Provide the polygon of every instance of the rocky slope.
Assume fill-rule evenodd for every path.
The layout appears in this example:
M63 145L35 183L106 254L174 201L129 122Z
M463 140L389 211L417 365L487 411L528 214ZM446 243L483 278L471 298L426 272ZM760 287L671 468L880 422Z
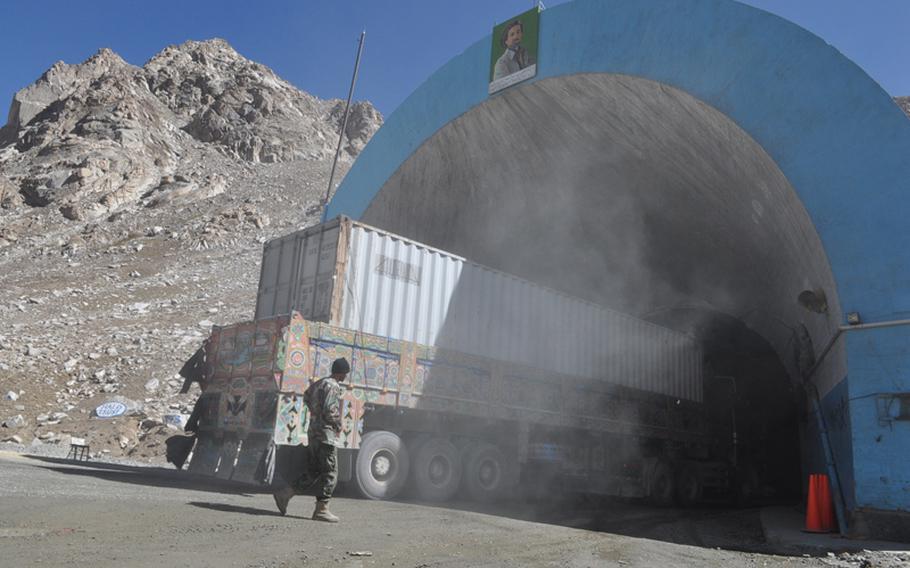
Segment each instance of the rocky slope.
M910 117L910 97L895 97L895 101L898 105L904 112L906 114Z
M106 48L78 66L58 63L13 98L7 124L0 132L0 341L0 439L23 443L66 444L70 435L88 438L92 451L157 459L163 453L160 442L168 433L163 417L187 412L198 392L176 395L181 382L174 374L215 323L226 324L252 317L261 246L266 240L317 221L340 128L344 101L321 100L293 87L262 65L243 58L221 39L168 47L141 67L132 66ZM342 176L383 120L368 102L354 104L344 136L340 169ZM132 417L110 420L90 419L92 409L115 396L125 397L135 409Z

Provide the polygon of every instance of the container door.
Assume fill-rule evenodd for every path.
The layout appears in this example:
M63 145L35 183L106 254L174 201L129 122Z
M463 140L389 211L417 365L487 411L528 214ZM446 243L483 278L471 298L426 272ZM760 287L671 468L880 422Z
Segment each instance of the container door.
M299 247L302 256L298 264L299 267L295 295L292 309L299 311L304 318L310 321L328 322L330 317L336 260L338 252L339 226L305 236Z
M256 319L286 314L295 309L310 321L327 321L331 305L333 282L341 223L336 220L319 226L300 231L270 242L264 248L256 310Z

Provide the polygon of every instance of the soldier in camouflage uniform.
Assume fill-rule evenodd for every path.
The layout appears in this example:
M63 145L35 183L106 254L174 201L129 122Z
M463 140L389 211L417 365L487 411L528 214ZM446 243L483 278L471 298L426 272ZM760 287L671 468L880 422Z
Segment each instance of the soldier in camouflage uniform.
M340 358L333 362L330 376L313 383L304 393L304 401L309 412L307 472L293 483L276 491L274 497L278 508L282 515L286 514L288 502L295 494L315 492L316 506L312 519L336 523L340 519L328 510L328 504L337 483L337 447L341 445L342 418L341 413L341 401L343 390L339 383L343 382L350 371L350 366L346 359Z

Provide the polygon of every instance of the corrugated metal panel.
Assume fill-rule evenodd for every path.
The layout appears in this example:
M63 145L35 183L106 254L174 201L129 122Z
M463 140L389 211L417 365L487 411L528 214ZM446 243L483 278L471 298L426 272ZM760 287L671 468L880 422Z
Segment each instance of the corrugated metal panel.
M330 323L353 330L450 349L554 371L562 374L603 379L613 383L692 400L701 400L701 363L697 343L690 337L467 261L459 257L352 221L344 275L342 307L338 320Z
M446 320L447 307L458 281L463 260L409 241L354 224L351 229L344 281L341 320L331 323L351 329L431 345L437 344L437 336Z
M260 281L257 299L256 318L260 319L297 310L307 319L315 321L328 321L333 293L335 268L338 257L338 243L342 225L336 220L270 241L264 247Z
M268 242L264 248L256 313L258 319L297 310L310 321L322 321L357 331L435 346L577 376L601 379L617 384L692 400L702 400L701 356L697 344L690 337L467 261L460 257L346 219L336 220Z

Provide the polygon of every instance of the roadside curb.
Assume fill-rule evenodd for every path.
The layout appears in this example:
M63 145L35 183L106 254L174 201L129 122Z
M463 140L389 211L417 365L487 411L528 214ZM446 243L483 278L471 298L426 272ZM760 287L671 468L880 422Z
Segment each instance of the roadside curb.
M766 543L773 553L789 555L800 555L823 556L829 553L835 554L849 552L875 551L900 556L910 553L910 545L895 542L852 539L836 533L812 533L804 531L802 515L791 507L763 507L760 512L761 524Z

